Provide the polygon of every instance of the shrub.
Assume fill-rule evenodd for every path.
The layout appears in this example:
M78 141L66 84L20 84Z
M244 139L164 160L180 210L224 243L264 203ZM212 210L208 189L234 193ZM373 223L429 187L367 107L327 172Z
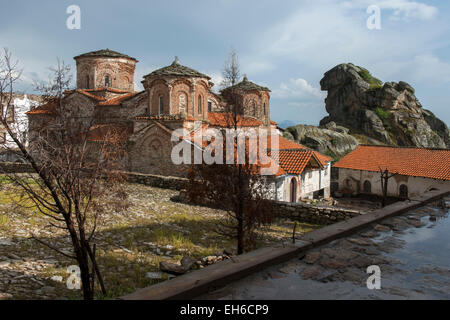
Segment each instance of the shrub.
M358 68L362 69L358 72L361 77L367 82L368 82L370 86L370 90L374 90L382 87L383 83L382 81L377 78L373 77L367 69L360 67Z

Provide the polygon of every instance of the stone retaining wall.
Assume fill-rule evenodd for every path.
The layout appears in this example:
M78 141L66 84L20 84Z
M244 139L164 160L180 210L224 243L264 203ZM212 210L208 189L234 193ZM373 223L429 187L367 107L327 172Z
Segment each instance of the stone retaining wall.
M316 206L304 203L292 203L280 202L276 201L274 206L277 214L280 217L290 219L296 221L316 224L329 225L337 222L346 220L360 215L361 211L331 207Z
M22 163L4 162L0 162L0 174L3 173L25 173L32 172L34 171L30 165L26 163Z
M128 182L141 184L155 187L175 190L179 190L186 189L188 183L188 179L176 177L166 176L162 176L150 174L144 174L131 172L127 172L126 174L128 178Z

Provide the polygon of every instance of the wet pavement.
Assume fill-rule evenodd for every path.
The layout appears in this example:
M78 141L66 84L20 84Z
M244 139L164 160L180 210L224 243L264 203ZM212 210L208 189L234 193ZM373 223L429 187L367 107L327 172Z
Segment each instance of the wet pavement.
M273 266L231 284L223 288L197 298L200 299L369 299L450 299L450 224L449 209L443 209L439 203L426 206L408 212L400 216L387 219L348 237L336 240L326 245L311 250L302 255L283 264ZM379 266L381 273L381 289L371 289L367 288L367 279L374 273L367 273L367 266ZM450 197L444 200L450 203Z

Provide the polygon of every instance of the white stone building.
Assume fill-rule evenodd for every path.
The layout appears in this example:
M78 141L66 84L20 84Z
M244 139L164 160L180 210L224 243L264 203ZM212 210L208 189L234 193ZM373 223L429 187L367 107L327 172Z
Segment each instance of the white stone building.
M330 194L331 158L330 158L296 143L288 140L280 136L279 145L279 149L275 157L279 165L279 169L275 178L276 194L275 200L287 202L297 202L303 199L309 199L328 198Z
M26 114L29 111L34 107L39 105L39 97L32 95L30 96L18 94L14 94L12 100L13 104L9 106L1 106L1 111L7 118L10 127L13 131L26 146L28 146L28 118ZM17 148L11 136L7 132L6 128L2 126L0 128L0 147L1 145L0 156L1 160L6 161L16 161L16 158L10 151Z
M389 174L395 174L388 182L387 195L392 197L407 198L413 197L435 189L440 190L450 188L450 149L437 149L402 147L370 146L361 145L344 157L334 165L335 175L332 182L339 184L334 188L343 193L360 194L369 194L382 195L380 170L388 170Z

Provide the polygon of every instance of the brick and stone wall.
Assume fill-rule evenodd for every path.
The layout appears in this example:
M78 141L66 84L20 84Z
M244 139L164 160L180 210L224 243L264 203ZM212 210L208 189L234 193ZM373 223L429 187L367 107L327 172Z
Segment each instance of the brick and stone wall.
M134 76L136 61L132 59L124 58L94 57L80 57L76 59L77 67L77 88L82 89L92 89L105 87L105 77L109 76L109 87L127 91L134 91Z

